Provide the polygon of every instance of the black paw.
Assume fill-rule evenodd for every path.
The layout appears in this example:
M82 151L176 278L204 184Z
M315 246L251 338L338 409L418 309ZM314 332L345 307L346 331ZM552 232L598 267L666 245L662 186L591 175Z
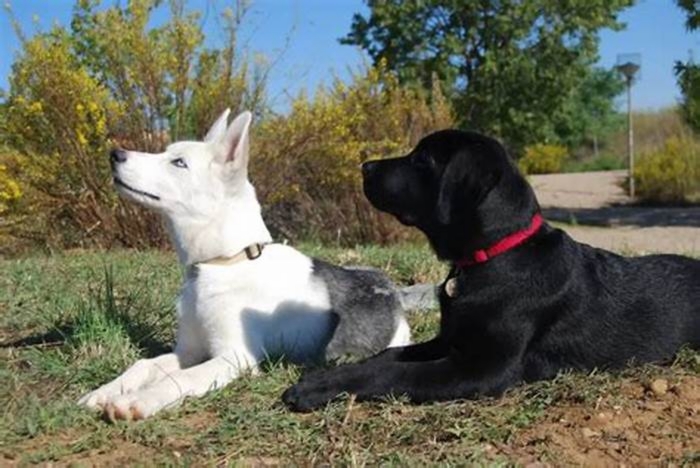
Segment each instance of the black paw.
M314 402L314 399L309 397L312 392L306 391L303 388L304 384L300 382L288 388L282 395L282 400L289 409L296 412L309 412L321 405L324 402Z

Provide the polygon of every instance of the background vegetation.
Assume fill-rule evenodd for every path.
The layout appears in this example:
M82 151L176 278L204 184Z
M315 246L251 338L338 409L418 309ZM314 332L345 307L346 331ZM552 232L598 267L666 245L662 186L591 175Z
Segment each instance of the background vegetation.
M340 41L365 48L373 63L354 71L350 79L335 81L311 94L294 96L288 112L275 114L269 106L265 88L271 62L242 48L236 34L249 5L240 1L222 14L218 42L206 41L197 12L186 11L183 0L134 0L106 7L97 0L78 0L69 27L56 27L30 35L15 26L23 47L12 68L8 89L0 98L0 249L5 255L34 245L51 249L95 246L162 247L167 244L160 222L152 214L118 198L111 184L107 153L114 146L160 152L170 141L200 137L223 107L254 111L252 178L258 190L267 220L277 239L314 239L346 245L394 240L411 236L394 221L370 208L361 193L357 164L371 158L405 153L422 136L434 130L454 126L479 129L497 136L521 160L520 167L529 173L624 168L624 120L615 109L615 100L623 85L614 71L595 68L597 33L602 27L623 28L616 18L633 0L572 2L565 12L557 2L484 2L458 9L443 0L421 2L369 1L370 15L355 17L350 32ZM697 159L694 115L698 100L694 64L678 64L677 70L684 100L680 108L635 115L636 144L640 157L641 197L650 200L694 200L698 184ZM150 19L157 8L169 8L169 20L151 27ZM690 27L694 27L695 3L678 2L687 8ZM673 196L658 190L674 179Z

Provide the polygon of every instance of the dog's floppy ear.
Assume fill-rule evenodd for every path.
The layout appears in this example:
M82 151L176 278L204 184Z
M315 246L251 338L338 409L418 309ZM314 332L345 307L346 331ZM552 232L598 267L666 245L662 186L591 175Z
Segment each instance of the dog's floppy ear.
M252 115L249 111L245 111L237 116L229 126L219 144L219 153L217 158L221 163L228 164L232 164L233 170L239 170L247 167L249 150L249 130L252 119Z
M213 142L218 140L222 138L225 133L227 126L227 120L230 113L230 109L226 108L210 128L207 133L203 140L205 142Z
M437 218L440 223L445 225L451 222L453 215L453 211L458 203L457 198L465 195L461 193L464 189L463 185L466 177L467 166L466 161L467 155L459 153L452 158L445 169L441 178L436 207Z
M455 214L470 209L476 209L498 182L500 177L496 169L486 164L481 164L477 166L469 162L472 158L468 151L464 150L453 157L448 164L443 173L440 183L436 208L438 222L447 225L454 221Z

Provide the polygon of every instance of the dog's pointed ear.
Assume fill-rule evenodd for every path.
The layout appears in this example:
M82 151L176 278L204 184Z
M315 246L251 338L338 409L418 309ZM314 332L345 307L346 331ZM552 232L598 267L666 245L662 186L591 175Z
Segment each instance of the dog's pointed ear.
M219 157L219 161L225 164L232 164L233 170L238 170L247 167L249 151L249 130L252 119L252 115L249 111L245 111L237 116L229 126L220 142Z
M227 126L227 120L230 113L230 109L226 108L210 128L202 141L207 142L213 142L218 140L222 138L225 133Z
M452 221L454 211L459 205L459 198L465 196L462 192L464 183L466 176L467 165L465 160L466 155L460 154L456 154L450 161L444 171L440 183L436 207L436 213L438 221L442 224L447 225Z

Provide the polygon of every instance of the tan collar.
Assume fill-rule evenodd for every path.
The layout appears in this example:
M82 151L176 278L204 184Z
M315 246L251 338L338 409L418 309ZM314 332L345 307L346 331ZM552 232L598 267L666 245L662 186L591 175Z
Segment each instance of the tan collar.
M254 243L244 248L243 250L232 256L219 256L203 261L195 263L194 266L203 265L218 265L222 266L235 264L245 260L254 260L260 257L266 244L260 243Z

